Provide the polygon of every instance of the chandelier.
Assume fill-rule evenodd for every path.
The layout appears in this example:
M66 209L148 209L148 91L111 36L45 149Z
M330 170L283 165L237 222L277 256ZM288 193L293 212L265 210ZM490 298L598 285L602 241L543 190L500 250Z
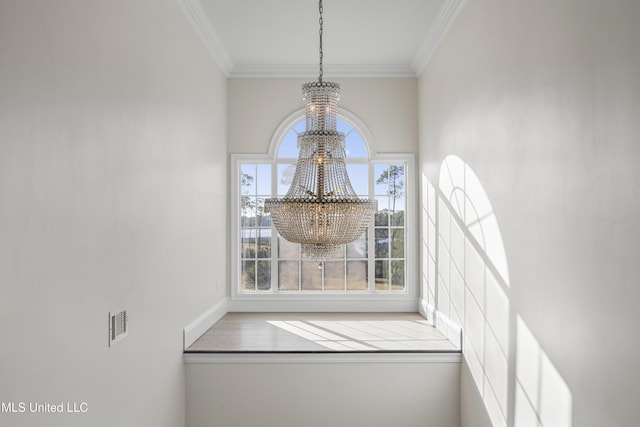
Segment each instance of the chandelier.
M306 83L302 87L302 97L305 104L305 113L306 125L305 132L299 135L297 140L299 152L295 173L289 189L284 197L266 199L265 204L265 211L271 214L274 225L282 237L288 241L301 244L303 257L313 258L321 262L326 258L341 255L342 245L357 240L367 228L376 207L375 201L358 197L353 189L347 173L345 159L345 135L336 129L337 104L340 94L340 84L323 81L323 52L322 47L323 25L323 6L320 0L319 5L320 64L318 81Z

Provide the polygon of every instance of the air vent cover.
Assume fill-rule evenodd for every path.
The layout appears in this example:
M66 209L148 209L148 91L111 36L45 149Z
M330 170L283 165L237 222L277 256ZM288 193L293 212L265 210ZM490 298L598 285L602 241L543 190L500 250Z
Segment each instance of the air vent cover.
M109 313L109 346L113 346L112 345L126 337L128 333L128 318L126 310L122 309L123 310L117 310Z

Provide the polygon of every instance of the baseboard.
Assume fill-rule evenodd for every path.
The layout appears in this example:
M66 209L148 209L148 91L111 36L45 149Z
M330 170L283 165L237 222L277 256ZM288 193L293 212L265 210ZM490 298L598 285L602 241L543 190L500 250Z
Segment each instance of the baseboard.
M225 298L212 307L185 328L183 332L183 343L185 351L190 346L229 311L228 308L229 303L227 298Z
M449 317L444 314L436 309L434 309L433 313L433 317L436 328L442 332L454 345L461 349L462 347L462 327L456 323L452 321Z
M418 311L425 319L430 321L434 324L435 312L435 307L427 302L424 298L419 301L418 307Z
M447 338L450 341L460 349L462 349L462 327L453 321L447 316L438 310L432 305L428 303L425 299L421 299L418 305L418 312L426 319L432 322L438 330L444 334Z

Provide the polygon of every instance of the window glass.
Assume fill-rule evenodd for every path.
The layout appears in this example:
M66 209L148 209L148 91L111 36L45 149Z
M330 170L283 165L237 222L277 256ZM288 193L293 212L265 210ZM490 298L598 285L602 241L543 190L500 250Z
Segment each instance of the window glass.
M298 156L297 138L298 134L294 129L290 129L285 135L285 136L281 142L278 152L278 158L297 158Z
M366 164L347 164L347 173L352 186L356 194L363 197L368 197L368 191L369 183L368 176L369 176L368 171L369 166Z
M364 291L368 290L368 261L349 261L346 263L347 275L346 279L347 281L347 290L352 291Z
M345 265L344 261L325 261L323 270L324 276L324 290L331 291L345 291Z
M347 157L356 158L368 158L368 153L366 147L362 138L360 134L354 130L345 136L345 153Z
M305 130L305 119L300 119L287 130L280 141L276 158L271 161L240 161L239 168L240 193L238 197L240 217L238 235L240 240L239 251L235 256L239 257L240 281L238 288L241 293L342 292L406 292L406 212L405 162L372 162L369 158L369 150L363 137L355 127L342 118L338 118L337 129L345 134L345 154L349 179L358 197L376 199L377 210L369 227L358 240L343 246L341 252L335 257L327 260L320 267L317 261L301 257L300 244L285 241L277 232L268 213L264 211L265 199L272 197L283 197L287 192L294 177L298 153L297 136Z
M299 261L280 261L278 264L278 289L281 291L299 291Z

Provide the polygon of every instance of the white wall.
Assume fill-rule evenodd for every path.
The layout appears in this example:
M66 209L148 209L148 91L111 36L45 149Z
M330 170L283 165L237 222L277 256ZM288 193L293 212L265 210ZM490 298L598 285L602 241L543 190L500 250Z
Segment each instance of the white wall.
M218 208L226 203L226 80L174 0L38 1L0 2L0 337L0 401L4 403L87 403L88 412L81 414L0 414L1 426L184 426L184 367L182 361L182 328L226 295L226 212ZM120 307L129 310L130 336L110 349L107 340L107 312Z
M562 426L628 426L637 424L636 393L640 372L635 367L640 343L633 327L640 322L636 306L639 299L640 208L637 185L640 180L640 78L640 27L640 3L633 1L609 1L587 0L516 2L503 0L469 0L419 80L420 170L437 189L441 160L454 153L474 169L489 196L503 237L510 275L509 425L522 425L525 418L546 425L561 411ZM462 422L469 426L485 425L486 418L470 392L475 383L463 374ZM533 380L525 375L530 363L541 372ZM536 355L533 361L525 359L529 353Z
M368 128L374 139L373 144L378 152L409 153L417 153L417 79L328 79L341 84L341 99L337 105L356 115ZM228 107L229 121L228 129L229 149L230 153L267 153L270 141L278 126L287 116L305 107L301 98L301 84L315 79L229 79Z
M325 363L321 362L228 364L191 363L186 365L187 375L187 426L192 427L219 426L223 427L260 425L266 427L320 427L331 426L383 427L394 425L405 427L435 426L440 427L459 427L460 418L459 396L460 388L460 364L455 362L390 363Z

